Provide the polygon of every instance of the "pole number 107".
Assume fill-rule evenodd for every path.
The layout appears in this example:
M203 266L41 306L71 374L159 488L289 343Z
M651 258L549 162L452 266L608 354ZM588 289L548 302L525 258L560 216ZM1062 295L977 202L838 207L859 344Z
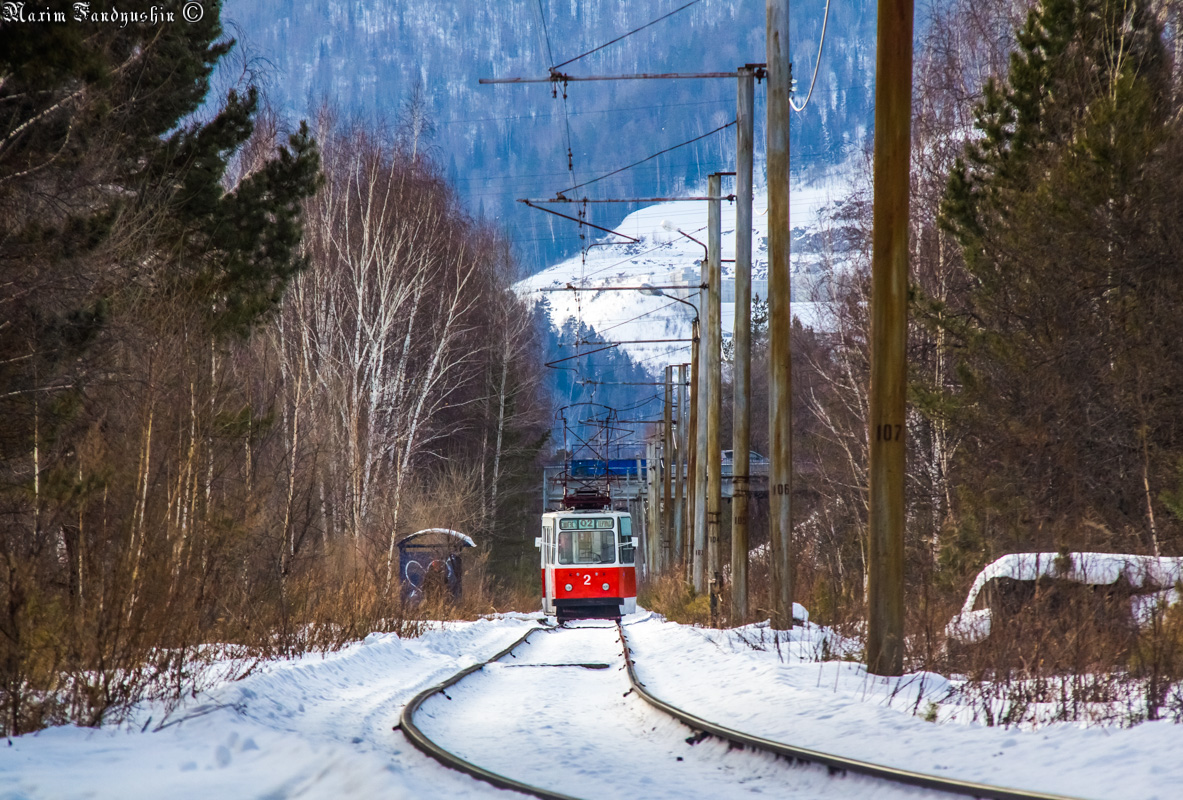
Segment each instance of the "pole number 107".
M875 426L875 439L878 441L902 441L903 425L881 424Z

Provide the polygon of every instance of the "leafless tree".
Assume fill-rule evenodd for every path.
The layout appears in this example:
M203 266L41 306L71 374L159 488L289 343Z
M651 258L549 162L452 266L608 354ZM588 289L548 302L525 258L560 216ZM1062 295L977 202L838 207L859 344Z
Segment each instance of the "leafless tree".
M310 206L306 252L312 266L293 286L275 330L287 391L285 415L293 450L306 429L317 440L316 451L326 454L318 475L326 535L343 534L359 545L363 538L374 539L377 524L385 528L385 580L391 580L403 493L416 466L450 430L438 424L439 412L458 400L454 390L478 353L460 346L475 321L474 310L483 301L477 285L484 255L480 244L459 225L460 212L448 191L437 179L418 170L412 156L357 127L338 131L326 116L319 137L324 144L326 185Z

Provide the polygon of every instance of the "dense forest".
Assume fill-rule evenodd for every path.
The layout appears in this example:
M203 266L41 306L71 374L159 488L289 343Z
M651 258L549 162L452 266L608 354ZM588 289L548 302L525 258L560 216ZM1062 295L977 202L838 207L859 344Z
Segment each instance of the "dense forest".
M397 538L429 525L464 530L487 549L496 531L515 530L536 485L520 483L547 437L550 407L537 382L540 347L537 320L509 289L517 270L504 237L471 217L407 125L390 129L357 123L323 106L308 124L291 125L262 108L258 90L247 81L219 97L207 96L212 71L232 50L212 3L200 23L159 26L50 24L0 27L0 597L0 731L12 735L58 721L97 725L145 696L179 696L202 685L204 664L222 655L210 642L260 655L300 652L402 625L394 546ZM470 596L488 608L494 590L477 575Z

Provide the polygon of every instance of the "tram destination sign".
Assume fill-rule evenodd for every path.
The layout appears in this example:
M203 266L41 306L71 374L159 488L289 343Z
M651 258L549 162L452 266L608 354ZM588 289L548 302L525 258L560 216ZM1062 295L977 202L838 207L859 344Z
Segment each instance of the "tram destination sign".
M614 525L613 518L568 518L559 520L559 526L561 530L613 529Z

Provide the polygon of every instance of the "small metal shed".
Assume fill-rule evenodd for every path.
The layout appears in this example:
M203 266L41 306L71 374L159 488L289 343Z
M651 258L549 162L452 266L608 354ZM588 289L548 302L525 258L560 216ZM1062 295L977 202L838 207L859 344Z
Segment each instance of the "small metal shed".
M462 550L476 546L472 538L460 532L444 528L429 528L411 534L398 541L401 592L404 600L414 603L420 602L433 584L437 583L446 588L449 596L454 599L459 599L462 592Z

